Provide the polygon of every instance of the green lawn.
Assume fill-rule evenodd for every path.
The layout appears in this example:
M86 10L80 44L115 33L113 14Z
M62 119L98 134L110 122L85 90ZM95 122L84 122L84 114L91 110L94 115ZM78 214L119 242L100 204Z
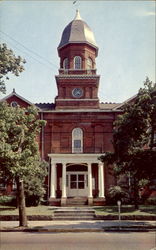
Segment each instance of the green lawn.
M156 215L156 207L151 205L147 205L145 206L143 205L139 206L139 210L135 210L134 206L128 205L126 206L122 206L121 209L121 214L124 215ZM51 206L39 206L37 207L27 207L26 209L27 215L52 215L55 208ZM116 215L118 214L118 210L117 206L106 206L102 207L94 207L95 210L97 215ZM18 209L14 207L4 206L0 205L0 214L3 215L18 215Z
M27 207L26 210L27 215L52 215L53 213L54 208L51 206L39 206L35 207ZM8 206L4 206L0 205L0 215L18 215L18 209L14 207Z
M130 205L121 206L121 214L124 215L156 215L156 207L151 205L140 205L138 210L135 209L134 206ZM101 215L117 215L118 213L118 207L116 206L106 206L102 207L94 207L95 211L96 209L96 214Z

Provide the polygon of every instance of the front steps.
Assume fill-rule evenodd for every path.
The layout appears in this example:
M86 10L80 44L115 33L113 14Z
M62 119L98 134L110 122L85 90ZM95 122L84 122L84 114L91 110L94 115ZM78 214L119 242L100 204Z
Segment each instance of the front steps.
M65 206L69 207L67 206L72 207L79 207L88 205L88 198L86 197L70 197L66 199L64 204L61 204L61 199L54 198L50 198L49 201L49 205L54 206L63 206L67 207Z
M70 197L72 198L68 198L66 201L66 206L72 206L70 207L74 206L78 207L81 206L88 205L88 201L87 197Z
M65 208L58 208L58 209L54 211L53 220L94 220L95 218L95 211L93 209L89 208L73 207L69 207L71 208L65 207L67 208L63 207Z
M93 198L92 204L88 204L88 197L68 197L65 201L65 203L63 204L61 204L61 198L50 198L49 201L49 205L54 206L72 207L82 207L86 206L85 207L89 205L98 206L104 206L105 204L105 198Z

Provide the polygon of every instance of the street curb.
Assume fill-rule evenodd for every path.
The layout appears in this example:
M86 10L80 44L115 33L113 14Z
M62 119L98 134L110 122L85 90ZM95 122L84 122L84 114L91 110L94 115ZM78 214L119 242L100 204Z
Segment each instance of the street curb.
M122 220L130 220L130 221L134 220L145 221L143 220L150 221L156 221L156 215L150 215L146 216L140 215L130 215L132 216L125 215L121 215ZM28 215L27 217L29 221L51 221L55 220L56 222L56 219L54 219L53 215ZM96 216L93 220L111 220L118 220L118 216L116 215L96 215ZM17 215L0 215L0 221L14 221L19 220L19 216Z
M75 232L150 232L156 232L156 227L147 227L143 228L139 227L133 228L135 227L115 227L97 228L60 228L50 229L46 228L42 227L44 228L24 228L18 229L14 228L10 229L0 229L0 232L41 232L39 233L46 232L56 233Z
M140 221L156 221L156 215L146 215L148 216L140 215L122 215L121 213L121 217L122 221L126 220L133 221L137 220ZM96 220L106 220L104 221L109 220L107 221L112 220L117 220L119 219L118 215L97 215L96 213Z
M59 233L64 232L62 233L67 232L104 232L104 229L78 229L79 228L75 229L70 228L62 229L61 228L59 229L60 228L54 229L45 229L47 228L39 229L31 228L29 229L20 229L22 230L14 229L4 229L0 230L0 232L42 232L40 233L44 232L48 232L57 233L55 232Z

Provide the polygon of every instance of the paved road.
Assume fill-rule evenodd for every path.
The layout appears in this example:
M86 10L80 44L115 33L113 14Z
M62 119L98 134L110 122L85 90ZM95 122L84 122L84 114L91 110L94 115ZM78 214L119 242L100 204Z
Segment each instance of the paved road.
M1 245L0 249L3 250L79 250L77 249L86 250L156 250L156 232L140 233L38 233L16 232L2 232L1 235Z

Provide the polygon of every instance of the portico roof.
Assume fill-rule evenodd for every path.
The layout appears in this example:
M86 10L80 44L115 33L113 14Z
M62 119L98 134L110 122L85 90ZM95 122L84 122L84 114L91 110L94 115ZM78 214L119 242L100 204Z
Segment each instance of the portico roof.
M66 164L71 163L75 164L90 163L88 164L95 163L100 163L101 161L97 159L102 155L102 153L98 154L94 153L96 154L82 154L84 153L78 154L79 153L66 154L52 153L47 155L51 158L51 163L55 164L59 163Z

